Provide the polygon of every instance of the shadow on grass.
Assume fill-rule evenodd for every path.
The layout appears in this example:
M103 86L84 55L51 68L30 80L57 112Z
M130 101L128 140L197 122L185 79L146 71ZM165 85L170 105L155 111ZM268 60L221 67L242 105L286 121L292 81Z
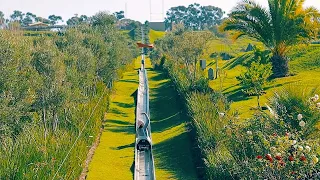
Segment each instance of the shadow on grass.
M123 80L119 80L119 82L123 82L134 83L138 83L138 80L124 79Z
M108 131L116 133L132 134L136 133L135 132L135 130L134 125L126 126L110 126L107 124L108 125L104 125L104 131Z
M160 169L164 169L173 174L176 179L190 179L194 178L194 171L190 170L190 166L189 161L185 161L190 158L191 153L187 151L192 147L186 147L185 142L189 137L187 133L186 132L181 134L170 139L164 141L153 146L154 157L158 159L157 164L156 162L155 166Z
M131 108L135 106L135 103L129 103L131 104L127 103L115 102L112 103L120 107L125 108Z
M187 180L196 178L195 163L193 162L191 137L189 135L186 130L185 132L176 135L170 138L153 145L153 151L156 161L155 165L157 169L162 169L172 174L173 178L178 179L182 179ZM180 125L188 121L188 117L185 115L184 111L183 106L179 97L171 81L163 81L156 83L150 90L150 108L152 133L162 132ZM156 81L163 80L167 79L165 74L159 72L153 77L149 80Z
M135 143L130 143L132 144L122 145L124 146L119 146L115 149L120 150L127 148L131 148L134 147Z
M112 108L109 110L109 114L110 113L116 114L123 117L128 117L128 114L116 108Z
M176 93L175 92L171 85L173 85L170 83L163 83L165 84L161 84L156 88L150 89L151 95L152 97L156 97L150 100L150 111L152 123L152 132L161 132L171 128L177 126L186 121L186 118L184 118L180 116L180 112L182 111L182 107L178 105L180 103Z
M241 65L253 54L244 54L240 56L239 56L233 60L227 63L224 67L224 68L228 68L226 69L230 70L234 68L239 65Z
M228 95L228 99L234 102L237 102L250 99L251 98L256 97L254 96L250 96L241 91L243 90L242 89L244 88L240 87L235 89L231 91L230 91L227 93L226 94ZM287 82L280 84L271 85L263 89L266 91L270 89L281 87L286 85L289 84L297 82L298 81L289 81L291 82ZM229 87L231 88L235 86L233 86ZM234 85L236 86L238 85Z
M110 123L118 125L134 125L132 123L125 121L119 120L109 119L107 120L103 120L103 123Z
M236 102L250 99L252 97L248 96L242 92L242 88L240 87L232 91L228 92L228 99L232 101L232 102Z

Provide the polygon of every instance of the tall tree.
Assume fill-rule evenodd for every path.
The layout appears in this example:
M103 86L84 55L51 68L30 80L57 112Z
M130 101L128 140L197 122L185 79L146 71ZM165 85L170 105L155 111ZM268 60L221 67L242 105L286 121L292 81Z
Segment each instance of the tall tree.
M20 11L16 10L15 9L13 13L10 17L12 21L17 21L21 22L25 14Z
M32 13L28 12L27 12L25 16L22 20L21 24L24 26L26 26L32 23L36 20L36 15Z
M96 14L91 18L91 23L93 26L97 26L99 27L113 25L116 23L116 18L112 15L111 15L106 12L100 12Z
M62 17L61 16L51 15L47 18L50 20L50 24L53 25L57 24L59 21L63 22Z
M78 14L74 14L76 15L67 20L67 24L70 25L77 25L83 23L84 23L88 24L90 22L90 18L88 16L84 15L81 15L79 18Z
M48 24L50 24L50 21L48 19L41 17L36 17L35 20L36 22L40 22Z
M234 35L235 40L244 35L252 37L262 42L271 50L273 55L271 58L273 74L274 77L280 77L287 76L289 72L288 62L289 60L286 56L287 51L294 45L303 42L307 42L316 36L319 30L319 19L320 15L318 10L312 7L304 8L303 5L306 0L268 0L269 8L264 8L252 0L244 0L235 7L227 20L225 20L221 28L225 31L234 30L238 32Z
M173 7L168 10L166 14L167 16L165 20L166 26L168 29L172 29L172 25L181 23L184 24L187 29L198 30L203 30L207 28L209 28L215 25L220 24L222 17L224 13L221 8L216 7L212 6L202 6L197 3L195 3L188 6L189 7L181 6Z

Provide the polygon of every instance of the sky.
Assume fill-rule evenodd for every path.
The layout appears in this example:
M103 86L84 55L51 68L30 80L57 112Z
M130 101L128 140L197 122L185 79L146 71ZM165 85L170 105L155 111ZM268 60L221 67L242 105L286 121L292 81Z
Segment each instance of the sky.
M219 7L227 13L237 4L238 0L0 0L0 10L4 13L7 18L12 14L14 10L21 10L23 13L30 12L39 16L47 18L50 14L60 15L65 21L76 14L82 15L83 14L91 16L100 11L106 11L111 13L122 10L126 10L126 17L132 19L142 22L149 21L162 21L162 11L166 12L171 7L182 5L186 6L195 2L204 5L211 5ZM314 6L320 10L320 0L306 0L305 6ZM267 6L267 0L255 0L263 6ZM162 1L163 1L164 6L162 6Z

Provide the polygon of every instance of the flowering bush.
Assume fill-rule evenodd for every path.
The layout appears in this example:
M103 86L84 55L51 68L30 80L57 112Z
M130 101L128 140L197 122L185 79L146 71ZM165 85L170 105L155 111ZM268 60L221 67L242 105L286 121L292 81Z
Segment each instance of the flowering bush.
M273 94L275 95L270 100L270 104L271 102L272 109L270 109L271 113L276 120L281 124L284 129L291 129L294 131L302 131L304 136L309 136L316 133L319 133L319 129L317 128L317 124L320 118L320 114L319 107L320 109L319 95L315 94L314 90L308 93L302 88L291 87L278 93Z
M319 146L319 138L314 135L319 131L314 127L318 121L314 119L319 116L318 103L319 98L317 94L306 100L302 100L303 96L299 98L288 93L286 98L278 94L272 99L272 103L277 105L275 110L269 107L271 116L267 113L261 112L246 123L242 124L236 124L231 121L224 129L226 136L226 142L225 144L231 155L233 160L225 166L233 177L241 178L268 179L301 179L320 178L320 167L318 150ZM287 103L281 104L284 100ZM301 108L296 106L301 104Z
M271 131L264 131L254 130L254 131L243 129L238 129L236 125L231 126L229 125L226 129L226 133L230 139L229 143L227 143L228 148L234 160L234 164L230 167L231 171L241 171L232 173L237 174L241 177L248 176L258 178L278 179L299 178L303 177L305 178L309 178L313 176L317 173L317 169L319 169L318 158L316 151L318 147L316 140L308 140L301 138L301 134L288 132L281 134Z

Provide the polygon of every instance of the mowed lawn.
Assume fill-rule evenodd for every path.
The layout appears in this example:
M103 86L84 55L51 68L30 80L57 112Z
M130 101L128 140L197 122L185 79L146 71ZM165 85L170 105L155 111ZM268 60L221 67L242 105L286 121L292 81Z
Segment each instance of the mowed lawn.
M154 43L154 41L164 36L165 34L165 32L161 31L157 31L150 29L149 35L150 43Z
M135 92L138 87L138 79L137 70L134 70L124 73L123 78L119 81L115 83L115 92L111 99L110 107L108 112L105 117L104 126L104 130L102 134L100 142L95 152L91 163L89 166L89 170L87 179L92 180L126 180L133 179L134 159L135 126Z
M153 146L153 155L154 155L156 178L159 180L193 180L197 179L196 170L193 160L191 151L192 149L192 144L190 136L188 133L187 126L188 119L182 110L182 106L181 102L178 98L177 93L174 89L173 83L161 72L155 71L151 69L148 69L148 74L150 90L150 106L151 122ZM151 68L150 61L147 61L146 68Z
M292 51L289 55L291 59L290 64L290 70L293 75L288 77L274 79L266 85L265 90L266 94L261 97L261 105L264 106L268 104L268 100L277 92L282 90L284 88L309 88L307 89L318 87L320 84L320 46L316 45L310 45L310 46L300 48L298 47ZM218 91L222 90L223 93L227 95L229 99L233 102L231 105L231 110L240 112L240 117L245 118L252 117L255 111L254 109L257 107L257 96L247 96L243 93L238 81L237 82L236 76L238 76L242 73L246 71L245 67L241 65L241 58L236 58L228 61L224 61L220 60L219 67L223 67L225 74L222 78L210 81L210 85L213 89ZM211 67L215 69L214 63Z
M191 143L187 128L187 118L184 114L176 93L170 80L166 78L164 74L152 70L149 59L146 64L148 70L148 74L150 89L150 107L153 145L153 150L155 165L156 178L159 180L167 180L171 179L182 180L197 180L196 169L192 160L191 147ZM135 92L138 86L138 76L137 71L141 61L139 58L136 62L136 69L132 71L125 73L123 77L119 82L115 83L115 93L112 97L109 111L106 115L104 126L104 130L98 147L96 150L90 165L87 179L92 180L106 179L109 180L126 180L133 179L134 166L135 116Z

